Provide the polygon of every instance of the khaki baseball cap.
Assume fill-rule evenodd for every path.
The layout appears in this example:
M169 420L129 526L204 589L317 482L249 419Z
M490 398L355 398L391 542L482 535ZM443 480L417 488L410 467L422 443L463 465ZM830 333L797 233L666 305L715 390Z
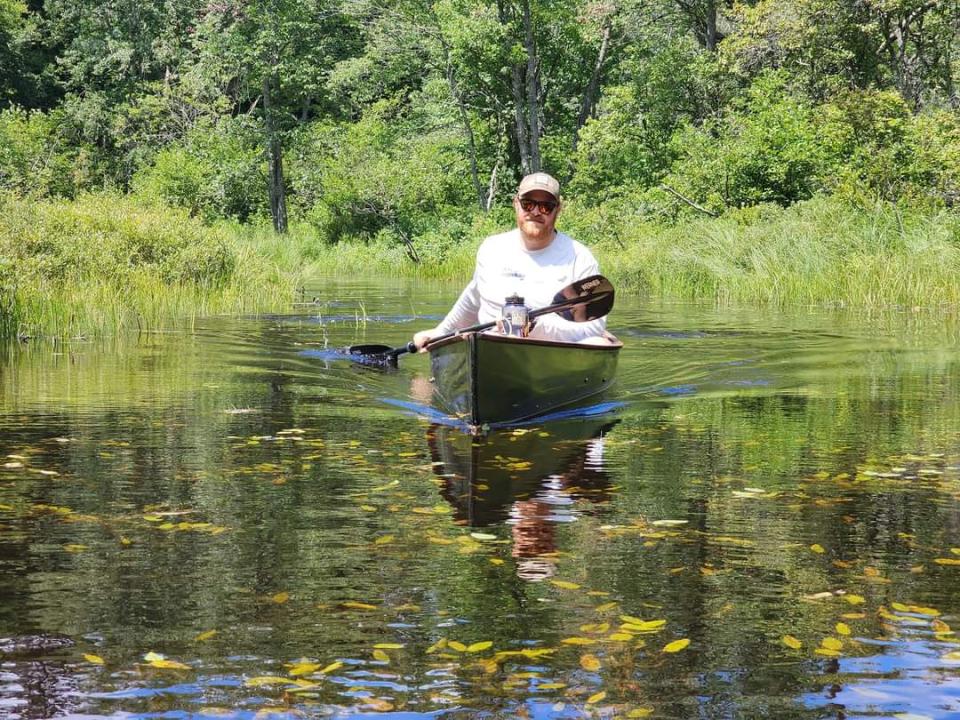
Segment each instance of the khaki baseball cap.
M558 181L550 175L542 172L526 175L521 181L518 187L517 194L518 197L524 197L527 193L538 190L544 191L552 195L558 200L560 199L560 186Z

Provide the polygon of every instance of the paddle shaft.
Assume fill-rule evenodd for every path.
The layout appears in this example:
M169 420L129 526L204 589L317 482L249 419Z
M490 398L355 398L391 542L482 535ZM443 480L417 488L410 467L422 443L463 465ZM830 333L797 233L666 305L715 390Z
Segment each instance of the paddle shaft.
M561 302L530 311L528 317L532 319L544 315L560 311L587 302L595 302L611 295L613 291L608 292L601 292L593 295L570 298ZM453 331L430 339L428 344L433 344L457 336L465 334L484 331L497 325L497 321L489 321ZM417 347L411 340L405 346L391 350L385 354L394 359L402 354L417 352Z

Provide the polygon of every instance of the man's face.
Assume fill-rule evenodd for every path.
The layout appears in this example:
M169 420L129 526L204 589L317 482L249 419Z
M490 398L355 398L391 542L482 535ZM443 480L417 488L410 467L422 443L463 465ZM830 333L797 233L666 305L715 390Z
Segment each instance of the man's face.
M523 234L527 249L534 250L546 247L553 239L556 221L560 211L559 201L547 191L535 190L525 194L523 198L514 198L514 205L518 227ZM528 209L524 209L525 204Z

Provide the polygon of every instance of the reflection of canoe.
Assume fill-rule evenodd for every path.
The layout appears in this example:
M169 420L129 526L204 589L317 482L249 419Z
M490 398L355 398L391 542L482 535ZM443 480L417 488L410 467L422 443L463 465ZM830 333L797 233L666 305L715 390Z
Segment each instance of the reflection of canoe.
M471 436L449 425L431 425L427 437L435 472L442 480L441 492L454 508L456 519L472 526L495 524L505 520L515 503L544 497L559 491L569 498L586 497L595 500L605 500L610 483L602 462L602 438L619 420L608 417L558 421L527 430L495 430L482 436Z
M552 342L487 333L469 333L452 337L429 346L435 389L435 402L442 411L461 418L473 427L515 422L543 415L559 409L576 406L606 390L613 381L621 343L606 345Z

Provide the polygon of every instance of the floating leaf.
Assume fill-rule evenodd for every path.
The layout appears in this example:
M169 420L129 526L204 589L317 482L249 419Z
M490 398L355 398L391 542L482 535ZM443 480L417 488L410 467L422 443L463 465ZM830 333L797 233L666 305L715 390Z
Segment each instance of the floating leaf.
M365 603L353 601L346 601L339 604L344 608L366 610L376 610L377 606Z
M686 638L671 642L664 646L662 651L666 653L675 653L680 651L689 646L690 640Z
M291 676L296 677L312 674L322 666L319 663L301 662L292 666L289 672Z
M639 633L649 633L656 632L662 629L666 626L666 620L658 620L642 621L639 623L634 623L624 624L621 628L624 632Z
M596 612L601 613L614 609L618 606L618 602L608 602L595 607Z
M838 622L835 626L836 632L840 635L844 636L848 636L852 633L851 629L847 624L842 622Z
M88 662L99 665L105 665L105 660L101 657L94 654L84 654L83 656Z
M245 680L244 685L247 687L260 687L276 685L288 685L293 683L289 678L277 676L258 676Z
M935 558L934 562L940 565L951 566L960 566L960 559L952 558Z
M461 642L457 641L448 641L447 646L452 649L458 652L464 652L467 650L467 646Z
M784 635L781 639L784 645L792 649L799 650L802 646L802 642L797 638L791 635Z
M820 647L815 650L816 654L829 657L838 657L842 654L838 651L822 647Z
M490 648L494 645L492 641L481 641L472 644L466 648L466 651L472 653L480 652Z
M555 586L562 589L566 589L573 590L580 589L581 586L579 584L572 582L560 580L551 580L550 583Z
M378 649L374 649L372 654L374 658L379 661L389 663L390 661L389 655L385 651Z
M821 642L821 646L826 649L838 651L842 649L843 643L840 639L832 637L825 637Z
M585 654L580 657L580 666L585 670L591 672L595 672L601 669L602 665L601 661L596 655L590 654Z
M864 604L866 601L864 597L856 594L846 594L842 596L844 601L850 604L855 605Z
M63 546L64 550L70 553L79 553L83 552L88 549L88 545L78 544L67 544Z
M395 539L395 535L385 535L379 537L375 539L374 544L377 545L384 545L388 544L393 543Z
M685 520L678 520L665 519L661 520L652 521L652 525L657 526L679 526L688 524L689 521Z
M593 639L589 638L581 637L570 637L561 640L562 643L570 645L591 645L596 643L597 641Z
M446 647L447 645L447 641L445 638L441 638L428 648L425 652L427 654L431 654Z
M199 633L195 638L196 641L206 641L212 638L217 635L217 630L210 630L203 632Z
M652 708L638 708L628 712L627 717L630 718L644 718L649 716L654 713Z
M824 554L826 551L822 545L818 544L810 544L810 550L818 554Z
M270 598L273 603L279 604L283 604L287 602L290 598L289 592L278 592Z
M477 532L472 532L469 536L477 540L485 541L498 540L497 536L492 534Z
M336 670L343 667L343 663L339 661L335 661L325 667L318 672L321 674L327 674Z
M152 662L165 659L165 655L158 653L152 652L146 653L143 657L144 660L149 663Z
M192 669L188 665L175 661L165 659L153 660L149 663L151 667L162 669L188 670Z
M401 649L405 647L404 644L398 643L379 643L374 645L375 648L387 650L388 649Z
M606 691L600 691L591 696L587 698L586 703L589 704L594 704L600 702L605 699L607 694Z

